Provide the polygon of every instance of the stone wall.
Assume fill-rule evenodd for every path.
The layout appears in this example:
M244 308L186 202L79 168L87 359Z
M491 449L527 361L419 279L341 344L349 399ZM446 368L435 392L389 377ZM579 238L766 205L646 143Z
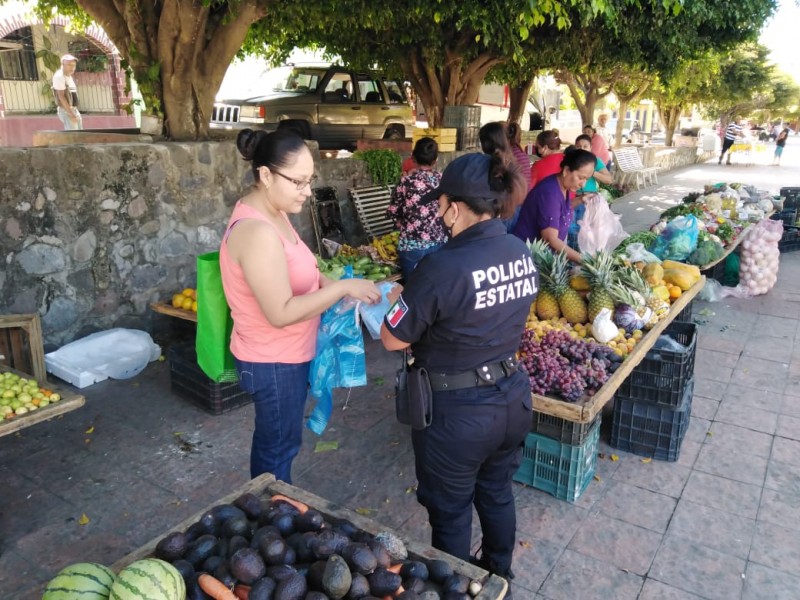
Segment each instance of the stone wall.
M247 163L240 159L232 142L193 143L77 145L50 148L0 149L0 246L4 263L0 275L0 314L40 313L47 347L57 346L92 332L117 326L151 330L154 318L149 303L169 298L176 290L195 286L196 255L217 249L233 205L252 180ZM361 236L346 189L370 184L362 160L317 160L319 185L337 188L347 237ZM313 249L316 245L308 204L302 214L292 217L298 232Z
M117 326L149 330L165 321L149 309L150 302L163 301L182 288L196 286L196 255L217 249L233 205L252 180L247 164L239 158L232 142L166 143L92 144L22 149L0 148L0 247L4 264L0 270L0 314L40 313L47 348L55 347L93 332ZM345 238L357 244L365 240L347 189L371 184L362 161L350 159L321 160L314 146L319 186L334 187L339 201ZM292 217L295 228L310 247L317 249L309 203L301 214ZM679 159L664 165L666 169L693 162L697 157L695 149L675 148L669 154ZM658 164L659 147L641 147L644 164ZM444 153L437 165L442 169L459 153Z

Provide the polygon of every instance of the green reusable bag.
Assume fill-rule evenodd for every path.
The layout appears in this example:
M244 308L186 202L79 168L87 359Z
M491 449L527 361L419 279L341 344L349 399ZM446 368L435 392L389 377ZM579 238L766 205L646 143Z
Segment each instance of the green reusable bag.
M230 350L230 340L233 323L223 289L219 261L219 251L197 256L197 323L196 348L198 364L208 377L216 382L227 382L239 380L234 360Z

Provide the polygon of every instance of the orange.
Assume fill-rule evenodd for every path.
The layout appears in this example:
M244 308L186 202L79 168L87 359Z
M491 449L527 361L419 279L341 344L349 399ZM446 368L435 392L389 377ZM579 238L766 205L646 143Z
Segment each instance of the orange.
M186 310L191 310L192 308L193 301L191 298L185 297L184 298L181 308L185 309Z
M191 298L193 297L194 291L192 288L186 288L180 293L186 297Z
M176 308L181 308L186 298L183 294L175 294L172 298L172 306Z
M681 288L675 285L673 285L669 287L669 295L671 300L677 299L681 296L682 292Z

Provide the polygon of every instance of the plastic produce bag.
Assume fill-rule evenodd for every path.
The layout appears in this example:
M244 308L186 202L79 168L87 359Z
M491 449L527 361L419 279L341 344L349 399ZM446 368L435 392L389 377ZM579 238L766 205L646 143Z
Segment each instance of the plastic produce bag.
M116 379L128 379L137 375L152 361L158 359L161 354L161 348L155 343L147 332L131 329L116 328L98 332L67 344L57 350L46 355L48 365L52 363L63 369L79 372L85 372L94 376L92 381L100 381L110 377Z
M198 365L210 379L216 382L237 381L238 377L235 362L230 350L230 340L233 323L223 289L219 261L219 251L197 256L197 321L196 348Z
M670 336L666 334L660 335L653 345L653 350L665 350L682 354L687 352L687 347L680 343Z
M381 293L381 302L371 305L362 302L358 304L358 311L362 321L373 340L379 340L381 327L384 318L391 306L387 298L388 293L393 289L394 284L390 282L383 282L377 285Z
M306 423L307 428L320 436L325 429L332 413L333 400L332 395L333 389L337 387L351 388L367 384L364 342L355 303L352 299L343 299L322 314L317 340L316 354L310 365L310 394L318 401Z
M624 230L620 222L620 216L613 213L604 198L596 193L584 195L584 203L586 207L586 211L583 217L579 222L578 243L581 252L586 252L593 254L599 251L613 251L628 235Z
M670 221L653 244L652 252L662 260L683 261L696 249L699 232L698 219L693 215L678 216Z
M625 254L631 263L642 262L647 264L652 263L660 263L661 261L657 256L648 251L642 243L630 243L625 249Z
M603 308L594 319L591 329L593 337L602 344L604 344L612 340L618 335L619 331L617 327L612 320L612 312L607 308Z
M723 297L723 287L721 283L714 279L706 279L706 281L704 286L698 294L698 299L709 302L715 302L721 300Z

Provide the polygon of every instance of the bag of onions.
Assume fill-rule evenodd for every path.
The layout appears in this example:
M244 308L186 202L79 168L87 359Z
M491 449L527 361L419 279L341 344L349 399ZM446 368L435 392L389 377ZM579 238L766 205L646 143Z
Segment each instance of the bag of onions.
M769 293L777 280L780 253L778 245L783 233L783 222L763 218L747 234L741 245L740 269L739 273L740 283L736 288L723 288L723 296L748 297Z

